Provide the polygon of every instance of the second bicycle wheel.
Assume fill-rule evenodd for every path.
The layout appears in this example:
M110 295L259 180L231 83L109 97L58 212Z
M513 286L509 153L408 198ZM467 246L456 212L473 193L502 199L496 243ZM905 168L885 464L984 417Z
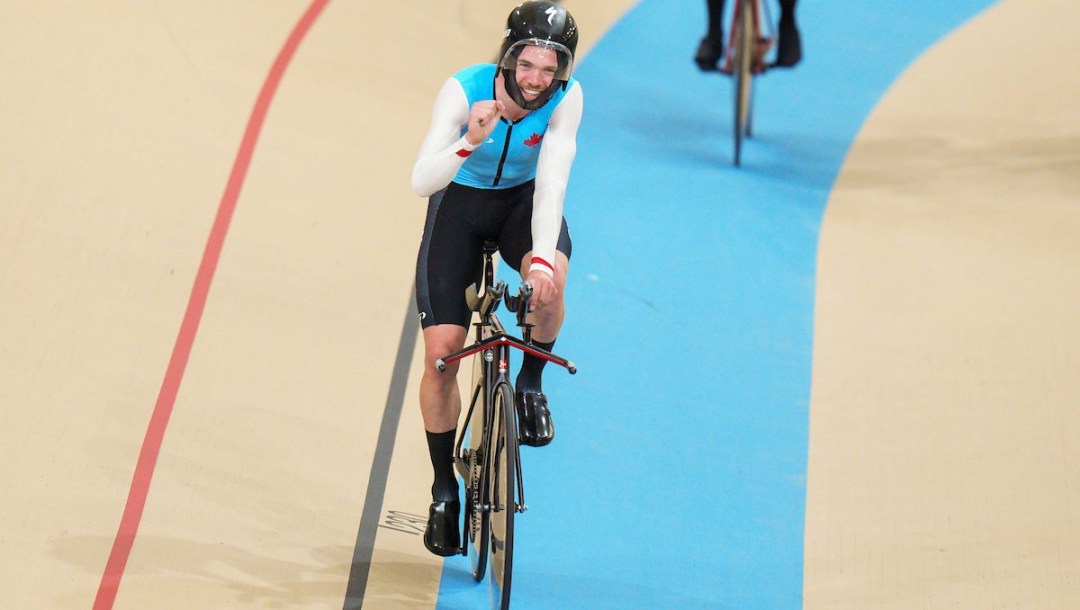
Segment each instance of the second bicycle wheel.
M743 139L750 135L753 70L753 61L755 38L754 28L755 18L753 0L739 0L735 10L739 11L736 25L734 54L735 98L734 129L734 165L741 166L741 151Z
M492 496L490 557L491 561L491 587L493 607L503 609L509 608L512 578L514 529L517 494L518 452L517 425L513 391L509 384L503 383L496 388L493 400L496 418L492 446Z

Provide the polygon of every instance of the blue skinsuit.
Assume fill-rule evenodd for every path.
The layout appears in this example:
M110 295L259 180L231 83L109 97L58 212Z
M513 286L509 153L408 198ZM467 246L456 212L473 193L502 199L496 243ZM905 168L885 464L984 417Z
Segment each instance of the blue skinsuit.
M452 180L457 183L482 189L502 189L520 185L535 178L540 146L552 114L566 93L560 86L545 105L532 111L519 121L511 123L503 117L485 142L470 155ZM495 99L495 88L496 64L477 64L462 70L453 76L461 85L468 99L468 107L479 101ZM571 77L567 85L567 89L576 81ZM467 131L466 124L461 131L462 137Z

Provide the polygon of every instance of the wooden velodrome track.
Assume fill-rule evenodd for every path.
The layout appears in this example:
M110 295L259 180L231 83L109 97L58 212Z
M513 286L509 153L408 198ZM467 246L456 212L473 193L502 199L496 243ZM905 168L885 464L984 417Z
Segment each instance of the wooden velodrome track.
M363 3L349 2L4 2L0 33L0 405L3 419L2 608L339 608L362 577L365 608L434 607L442 563L421 548L413 515L424 513L430 469L415 406L417 351L407 379L394 380L396 352L408 330L414 254L425 206L409 189L409 174L437 86L458 67L490 57L510 3L493 1ZM1080 113L1080 54L1072 45L1080 10L1069 0L1005 0L935 50L950 62L918 62L890 91L865 124L834 189L822 227L818 267L807 489L804 607L808 608L1074 608L1080 604ZM374 517L383 524L357 576L358 521L369 507L384 403L396 392L406 397L393 456ZM584 52L634 3L628 0L566 2L582 25Z

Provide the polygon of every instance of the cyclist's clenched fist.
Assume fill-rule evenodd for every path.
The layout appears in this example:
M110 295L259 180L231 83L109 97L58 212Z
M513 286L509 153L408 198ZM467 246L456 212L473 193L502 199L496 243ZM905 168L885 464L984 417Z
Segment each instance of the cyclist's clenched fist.
M478 146L484 142L494 129L505 110L503 102L495 100L476 101L471 107L466 138L471 145Z

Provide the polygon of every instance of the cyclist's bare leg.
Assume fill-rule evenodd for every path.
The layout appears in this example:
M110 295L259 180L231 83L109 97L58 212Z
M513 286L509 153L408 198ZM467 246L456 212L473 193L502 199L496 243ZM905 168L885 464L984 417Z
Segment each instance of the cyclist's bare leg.
M467 329L451 324L426 327L423 332L425 347L424 367L420 387L420 404L434 476L432 488L432 502L424 535L424 543L427 549L436 555L445 556L457 554L460 544L458 519L460 512L457 481L453 465L453 449L461 403L456 377L459 367L457 363L448 364L446 372L439 372L434 363L438 359L459 350L464 344Z
M435 360L459 350L464 344L466 329L455 324L433 325L424 330L425 352L425 365L420 384L420 403L434 475L431 495L435 501L447 501L456 499L458 488L453 466L452 455L461 403L456 377L459 363L448 364L446 372L439 372L435 366Z
M467 333L466 328L453 324L439 324L423 329L425 347L424 368L420 384L420 407L425 428L428 432L437 433L449 431L456 428L461 408L461 401L456 378L459 367L458 362L447 364L446 372L440 372L435 365L436 360L461 349L464 345Z
M519 428L522 444L534 446L544 446L552 441L554 434L554 429L546 397L542 392L541 383L542 373L546 360L527 354L523 358L521 367L515 383L519 413ZM527 317L527 321L534 325L532 337L534 344L550 352L566 315L564 295L568 265L568 258L561 252L556 252L555 270L552 279L554 290L548 290L544 297ZM528 252L522 262L523 277L530 280L528 270L532 255Z

